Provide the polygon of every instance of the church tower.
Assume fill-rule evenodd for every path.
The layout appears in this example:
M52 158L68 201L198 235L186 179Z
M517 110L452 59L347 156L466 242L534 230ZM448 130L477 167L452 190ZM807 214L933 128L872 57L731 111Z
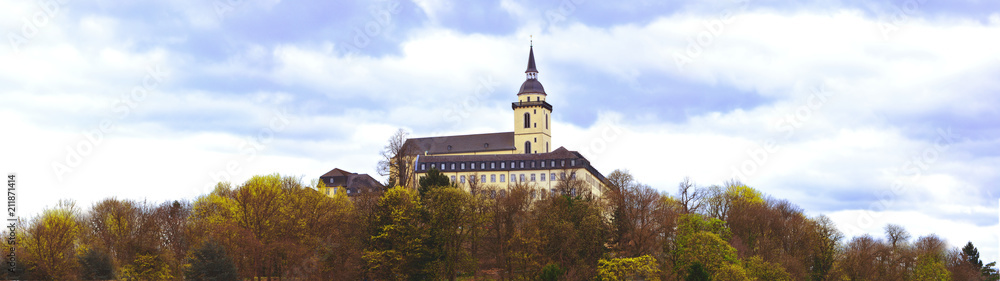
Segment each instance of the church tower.
M537 79L538 72L535 66L532 44L529 48L529 55L526 73L526 80L521 86L517 96L518 101L511 104L514 112L514 145L517 153L531 154L536 153L546 153L551 151L551 116L552 106L545 101L546 95L541 83Z

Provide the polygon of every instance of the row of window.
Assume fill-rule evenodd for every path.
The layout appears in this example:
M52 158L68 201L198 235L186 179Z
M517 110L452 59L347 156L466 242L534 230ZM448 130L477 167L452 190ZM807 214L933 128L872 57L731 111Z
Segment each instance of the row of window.
M524 182L529 180L533 182L536 181L536 174L539 181L547 181L547 174L543 173L537 174L531 173L533 174L510 174L510 182L515 182L519 181ZM495 183L496 182L506 182L507 179L506 174L496 174L491 174L489 177L489 182ZM466 175L457 176L453 175L450 178L451 182L466 183ZM487 175L480 175L479 183L483 183L487 182ZM548 174L548 180L556 180L556 173L552 173ZM566 180L566 173L560 173L560 180ZM570 179L575 179L575 172L570 172ZM475 179L474 176L469 176L470 181Z
M474 162L458 162L436 163L420 163L420 170L427 170L428 164L430 168L437 168L442 171L447 170L476 170L478 165L478 170L486 170L487 165L489 165L489 169L497 169L497 165L501 169L507 169L508 162L510 169L514 169L518 168L522 169L527 168L557 168L557 163L559 167L566 167L567 162L564 158L563 160L548 160L512 161ZM569 163L569 167L576 166L576 159L570 159Z
M543 197L549 197L554 196L560 194L573 196L577 196L578 192L575 188L571 188L571 189L565 192L560 192L555 189L545 190L546 189L536 190L531 190L530 195L531 199L535 199L539 194ZM480 191L479 194L486 195L491 199L495 199L499 195L500 198L506 197L507 193L506 190L487 190L485 191ZM473 195L477 195L474 192Z

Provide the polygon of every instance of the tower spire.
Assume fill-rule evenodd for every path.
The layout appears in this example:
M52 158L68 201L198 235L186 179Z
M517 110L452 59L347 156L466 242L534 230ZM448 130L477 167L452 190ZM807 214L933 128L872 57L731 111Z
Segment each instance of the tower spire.
M524 72L529 74L529 78L530 78L534 77L535 76L530 74L537 74L537 70L535 66L535 62L533 54L533 43L532 41L529 51L529 56L527 70Z

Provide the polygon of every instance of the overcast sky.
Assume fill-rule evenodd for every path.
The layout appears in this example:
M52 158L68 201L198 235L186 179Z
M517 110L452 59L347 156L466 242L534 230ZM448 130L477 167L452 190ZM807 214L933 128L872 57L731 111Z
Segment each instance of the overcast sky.
M704 187L736 178L774 197L788 199L811 215L829 215L849 237L867 232L881 237L885 223L900 223L916 237L935 232L957 246L973 240L988 261L997 260L1000 224L1000 2L967 0L815 1L549 1L456 1L440 0L364 2L329 1L297 2L234 0L118 1L2 0L0 17L0 130L0 171L18 173L20 215L30 217L68 197L85 208L105 197L153 200L193 199L219 180L243 181L254 174L280 173L302 177L307 182L334 168L374 175L380 149L399 127L418 137L513 131L511 103L524 76L530 39L534 38L536 62L553 109L553 145L579 151L604 173L627 168L642 182L672 194L685 175Z

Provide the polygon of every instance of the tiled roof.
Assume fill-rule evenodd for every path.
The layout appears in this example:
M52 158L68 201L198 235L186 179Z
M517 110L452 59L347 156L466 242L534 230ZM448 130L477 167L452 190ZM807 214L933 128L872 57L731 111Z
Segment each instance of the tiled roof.
M514 132L463 135L421 138L414 138L408 139L404 145L415 145L418 154L424 154L425 151L429 155L449 153L462 153L492 151L515 150L514 143Z

